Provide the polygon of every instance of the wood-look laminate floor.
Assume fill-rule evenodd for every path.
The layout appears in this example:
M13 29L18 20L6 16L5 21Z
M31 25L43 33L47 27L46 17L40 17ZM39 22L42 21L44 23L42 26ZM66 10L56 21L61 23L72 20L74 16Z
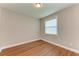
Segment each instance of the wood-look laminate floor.
M40 40L36 41L33 42L29 43L28 43L21 45L9 48L3 50L0 54L2 56L79 56L79 54L69 51L63 48L59 47L55 45L53 45L44 41Z

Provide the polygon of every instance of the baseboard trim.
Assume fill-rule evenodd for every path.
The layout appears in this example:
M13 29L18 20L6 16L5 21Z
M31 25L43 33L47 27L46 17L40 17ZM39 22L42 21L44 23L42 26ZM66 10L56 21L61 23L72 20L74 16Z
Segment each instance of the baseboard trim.
M0 52L4 49L10 48L16 46L21 45L27 43L28 43L39 40L41 39L32 39L34 40L25 41L27 42L22 42L10 45L6 46L0 48Z
M16 46L21 45L27 43L34 42L32 41L42 40L47 42L51 44L53 44L62 48L66 49L75 53L78 53L79 55L79 51L76 50L68 47L66 47L62 45L58 44L54 42L49 41L45 39L41 39L43 38L39 39L35 39L24 42L19 42L21 43L14 44L0 48L0 52L2 52L3 49L5 49Z
M66 49L75 53L78 53L79 55L79 51L68 47L66 47L62 45L49 41L45 39L40 39L47 42L51 44L53 44L62 48Z
M0 52L2 52L2 48L1 47Z

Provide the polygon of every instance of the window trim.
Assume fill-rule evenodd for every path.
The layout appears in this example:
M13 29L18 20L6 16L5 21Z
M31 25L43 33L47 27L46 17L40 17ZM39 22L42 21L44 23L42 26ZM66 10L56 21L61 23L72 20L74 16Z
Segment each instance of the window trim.
M47 35L58 35L58 18L56 17L54 17L50 19L44 21L44 34ZM48 33L45 32L45 22L53 19L56 19L57 20L56 24L57 22L56 30L56 34L52 34Z

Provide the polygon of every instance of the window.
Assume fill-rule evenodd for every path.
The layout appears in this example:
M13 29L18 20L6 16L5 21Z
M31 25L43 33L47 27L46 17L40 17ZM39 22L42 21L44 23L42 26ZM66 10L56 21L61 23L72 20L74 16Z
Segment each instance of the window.
M57 34L57 19L55 17L54 19L46 21L45 22L45 34Z

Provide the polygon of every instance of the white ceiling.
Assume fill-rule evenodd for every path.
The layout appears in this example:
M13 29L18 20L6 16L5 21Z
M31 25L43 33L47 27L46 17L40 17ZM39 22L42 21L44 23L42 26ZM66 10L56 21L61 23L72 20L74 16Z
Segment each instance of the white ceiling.
M41 18L49 15L55 12L67 7L71 5L73 4L63 3L45 3L44 2L43 7L39 8L33 7L35 6L31 3L8 3L4 4L6 3L2 4L4 3L0 4L0 7L9 9L10 10L18 12L29 16L37 18Z

